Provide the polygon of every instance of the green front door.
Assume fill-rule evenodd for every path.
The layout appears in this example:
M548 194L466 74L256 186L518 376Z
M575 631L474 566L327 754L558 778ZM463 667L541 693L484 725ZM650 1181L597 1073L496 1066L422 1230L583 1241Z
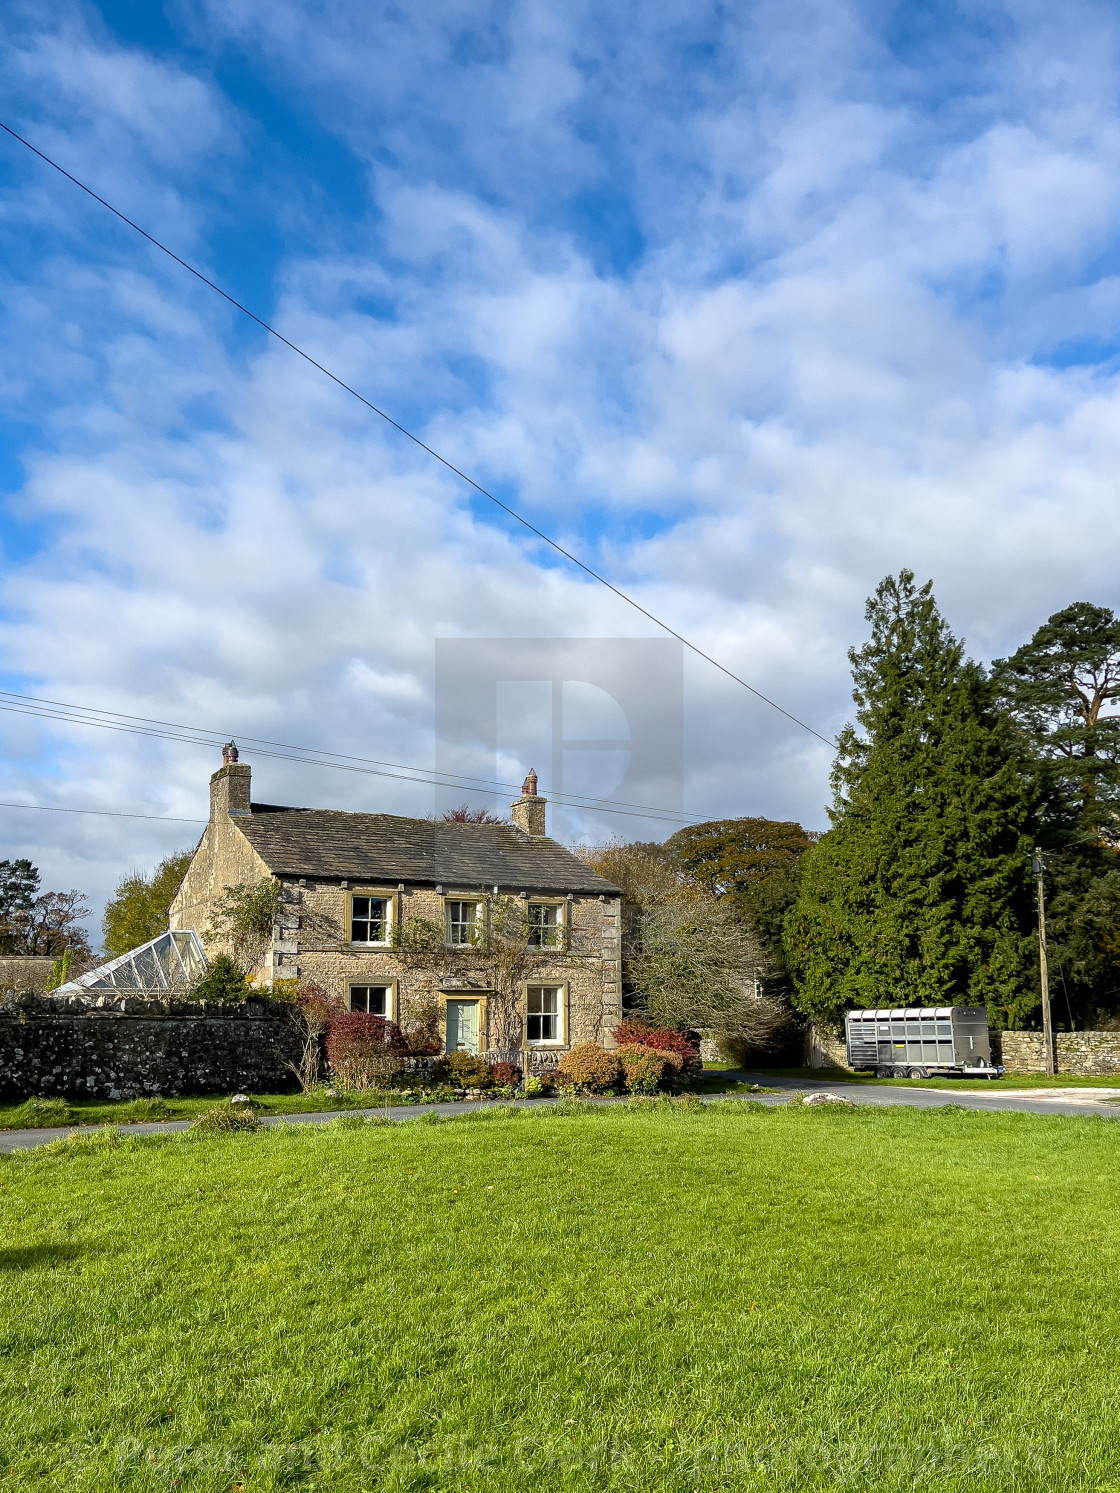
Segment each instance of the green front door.
M446 1052L452 1052L457 1050L478 1053L479 1031L479 1004L477 1000L447 1000L446 1005Z

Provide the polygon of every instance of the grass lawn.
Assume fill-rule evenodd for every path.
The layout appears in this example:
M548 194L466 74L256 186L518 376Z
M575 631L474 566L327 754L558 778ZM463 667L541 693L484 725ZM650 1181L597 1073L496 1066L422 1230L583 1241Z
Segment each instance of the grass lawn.
M228 1099L229 1094L228 1095L184 1096L151 1101L98 1100L94 1101L74 1100L66 1101L73 1118L68 1122L79 1125L121 1125L159 1120L192 1119ZM378 1098L340 1096L333 1099L320 1094L295 1094L253 1095L254 1104L261 1114L317 1113L377 1106ZM14 1128L20 1124L19 1103L12 1102L0 1105L0 1129Z
M42 1122L45 1127L68 1123L81 1126L125 1125L155 1121L191 1119L225 1102L229 1095L184 1096L155 1100L131 1100L66 1101L70 1116L61 1120L45 1116ZM353 1109L376 1109L385 1106L385 1096L372 1091L360 1094L339 1094L332 1097L319 1092L311 1093L250 1095L259 1114L264 1115L319 1113ZM741 1083L718 1072L703 1072L695 1085L696 1092L742 1094L769 1090ZM20 1113L20 1103L0 1104L0 1130L27 1127L27 1117ZM399 1106L403 1101L395 1097L392 1104Z
M99 1131L0 1160L0 1488L85 1490L448 1489L1115 1489L1120 1410L1113 1359L1120 1321L1119 1134L1108 1120L937 1110L764 1108L745 1104L500 1110L451 1121L282 1127L247 1136L126 1137Z

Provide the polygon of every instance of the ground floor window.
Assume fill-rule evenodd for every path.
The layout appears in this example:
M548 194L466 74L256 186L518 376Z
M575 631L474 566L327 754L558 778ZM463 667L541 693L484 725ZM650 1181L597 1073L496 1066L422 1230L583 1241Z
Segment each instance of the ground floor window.
M349 990L349 1006L351 1011L373 1014L385 1018L389 1018L391 1001L391 985L350 985Z
M562 987L550 986L529 986L527 996L527 1040L531 1043L557 1042L561 1040L560 1021Z

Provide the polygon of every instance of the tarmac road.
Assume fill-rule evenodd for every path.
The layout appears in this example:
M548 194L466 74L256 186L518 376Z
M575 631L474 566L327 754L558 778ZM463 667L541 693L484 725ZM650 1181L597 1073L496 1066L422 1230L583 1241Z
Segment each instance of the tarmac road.
M765 1073L740 1072L727 1076L780 1091L751 1097L765 1104L785 1104L802 1094L826 1092L839 1095L857 1104L900 1105L926 1109L953 1103L969 1109L1120 1118L1120 1090L1081 1089L1040 1091L1036 1090L982 1092L953 1089L948 1081L939 1087L894 1087L846 1082L832 1083L801 1078L781 1078ZM383 1108L262 1117L264 1127L287 1124L326 1123L345 1114L378 1115L390 1113L394 1120L414 1119L433 1112L445 1116L469 1113L491 1105L465 1101L447 1104L394 1106L390 1112ZM101 1126L0 1131L0 1154L39 1146L81 1129L85 1134ZM124 1133L143 1135L171 1133L189 1128L186 1120L120 1126ZM706 1103L734 1103L739 1096L712 1095L705 1098ZM519 1101L540 1108L550 1100ZM627 1101L606 1099L597 1102L609 1104ZM1112 1103L1098 1096L1113 1095Z
M785 1102L796 1093L825 1092L845 1097L858 1104L903 1105L919 1108L934 1108L953 1103L965 1108L993 1111L1009 1110L1027 1113L1081 1115L1095 1114L1108 1118L1120 1118L1120 1089L1073 1088L1064 1090L993 1090L989 1092L954 1088L951 1080L944 1080L935 1087L929 1081L911 1087L865 1084L849 1081L831 1082L800 1078L787 1078L753 1072L734 1075L742 1081L782 1090L782 1097L759 1095L764 1101Z

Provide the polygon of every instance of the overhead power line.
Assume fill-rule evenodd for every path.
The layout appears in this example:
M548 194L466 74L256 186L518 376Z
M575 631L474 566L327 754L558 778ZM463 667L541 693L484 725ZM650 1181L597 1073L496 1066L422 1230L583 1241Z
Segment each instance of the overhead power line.
M116 817L188 824L204 824L207 820L167 816L145 815L121 811L111 811L9 802L0 802L0 809L26 809L49 812L91 815L102 817Z
M822 734L732 671L557 542L430 446L295 343L122 212L8 125L0 121L0 128L180 266L379 417L563 557L713 667L829 747L836 748L838 742Z
M516 785L450 773L434 773L410 765L381 763L374 759L357 757L251 737L244 734L166 722L8 692L0 690L0 711L147 737L214 748L232 736L253 746L254 755L372 776L385 777L459 791L520 792ZM624 803L574 794L549 794L554 804L588 812L601 812L677 824L697 823L700 816L680 814L660 806Z
M184 736L171 736L166 739L191 741L195 744L219 745L232 738L248 743L352 763L424 775L418 781L462 791L482 790L488 793L520 793L520 785L490 778L481 778L455 772L435 770L352 754L342 754L319 748L295 745L251 736L243 732L191 726L94 707L90 707L0 690L0 708L65 720L103 724L106 717L137 724L137 734L159 734L140 731L140 727L164 727L174 732L190 733ZM572 806L609 804L613 807L643 810L661 814L675 814L667 808L571 793L561 797ZM676 814L678 818L695 820L701 816ZM6 705L2 701L13 701L18 703Z

